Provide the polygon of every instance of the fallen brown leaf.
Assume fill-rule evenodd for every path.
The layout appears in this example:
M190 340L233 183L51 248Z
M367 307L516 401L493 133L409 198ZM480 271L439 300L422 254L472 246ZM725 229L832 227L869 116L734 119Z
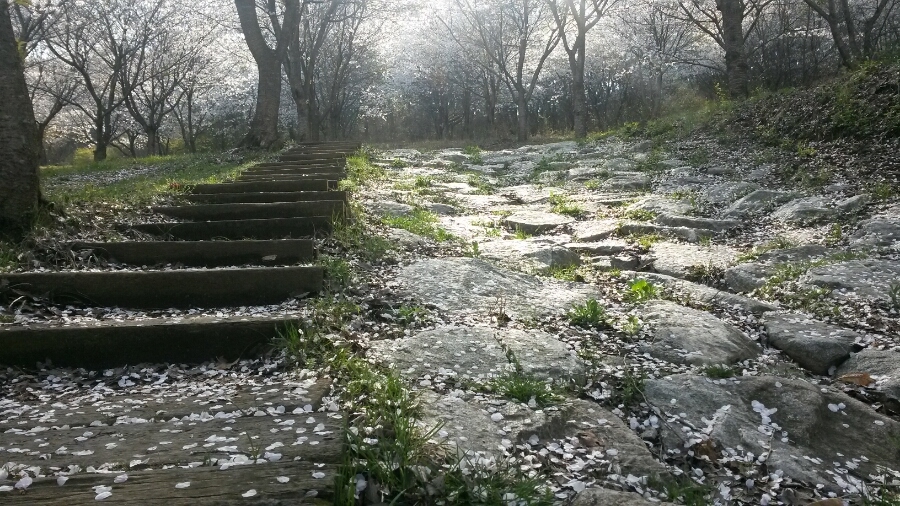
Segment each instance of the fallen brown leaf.
M855 373L850 373L840 376L837 380L845 383L852 384L859 386L866 387L871 384L873 380L869 374L864 372L853 372Z

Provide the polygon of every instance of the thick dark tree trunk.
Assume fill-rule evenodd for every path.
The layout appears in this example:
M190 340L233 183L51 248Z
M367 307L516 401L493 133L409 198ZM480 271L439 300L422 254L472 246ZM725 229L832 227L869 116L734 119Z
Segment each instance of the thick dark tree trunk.
M524 93L521 93L517 101L517 137L518 141L523 142L527 141L529 132L527 99L524 97Z
M744 6L742 0L716 0L717 9L722 13L722 27L729 95L734 99L741 99L749 96L749 69L743 32Z
M277 51L270 48L262 35L256 10L256 6L254 0L235 0L235 4L244 36L249 49L257 65L258 73L258 82L256 106L250 125L250 129L242 142L242 146L268 149L273 147L278 141L278 123L281 89L281 62Z
M575 42L575 53L574 58L570 62L573 79L572 90L573 95L572 100L574 131L576 138L583 138L587 137L587 109L585 85L584 79L585 71L586 41L584 36L578 36Z
M23 67L9 15L9 5L7 0L0 0L0 98L0 173L0 233L18 235L28 230L32 214L36 211L40 198L38 171L39 151L37 141L37 129L32 105L24 77Z

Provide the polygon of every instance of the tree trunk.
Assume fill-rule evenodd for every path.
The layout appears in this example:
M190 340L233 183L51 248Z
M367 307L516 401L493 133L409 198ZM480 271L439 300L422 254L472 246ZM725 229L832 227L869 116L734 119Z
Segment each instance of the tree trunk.
M24 76L24 70L8 12L9 6L7 0L0 0L0 98L0 152L0 234L18 235L28 230L31 217L38 207L40 196L38 169L39 150L36 142L37 132L33 109Z
M744 15L743 2L739 0L716 0L717 9L722 13L722 27L729 95L734 99L741 99L749 96L749 66L747 60L743 30L743 19Z
M584 80L585 68L586 42L584 36L579 36L575 42L575 56L572 67L573 82L572 87L572 101L574 125L575 138L587 138L587 110L585 84Z
M155 156L161 154L160 148L159 135L158 130L150 128L145 133L147 136L147 143L146 148L148 156Z
M249 49L257 65L258 73L258 82L256 106L250 125L250 129L241 143L243 147L254 147L268 149L274 146L278 139L278 120L281 90L281 63L275 51L268 46L260 29L254 0L235 0L242 30Z
M520 92L517 102L517 137L518 141L523 142L528 140L528 117L527 101L525 97L525 94Z

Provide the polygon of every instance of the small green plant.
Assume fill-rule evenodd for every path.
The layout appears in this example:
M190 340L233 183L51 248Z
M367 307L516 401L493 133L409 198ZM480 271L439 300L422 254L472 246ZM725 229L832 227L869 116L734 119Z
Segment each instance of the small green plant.
M333 220L333 229L332 236L341 246L358 254L370 262L380 259L393 248L392 244L384 238L378 235L366 225L366 215L361 205L351 203L347 216Z
M883 201L889 200L893 196L894 192L893 186L886 182L882 182L872 185L872 194L876 200Z
M532 237L532 235L526 232L522 229L520 227L516 227L515 231L514 232L514 237L517 239L524 240L528 239Z
M659 490L664 492L668 501L682 503L687 506L705 506L711 503L710 497L712 490L708 484L700 484L693 481L689 476L667 476L664 480L657 477L650 480L648 484L648 488Z
M700 147L692 150L690 154L688 155L687 160L690 165L694 167L701 167L709 163L710 159L711 159L709 151L705 147Z
M630 282L628 290L625 295L625 299L630 302L639 303L654 299L658 297L658 289L656 286L644 279L635 279Z
M641 209L633 209L626 212L624 216L629 219L640 221L651 221L655 218L657 214L652 211Z
M661 236L657 234L640 234L642 235L632 236L628 238L631 242L637 244L643 249L648 250L656 243L662 240Z
M464 148L463 151L464 154L468 155L470 162L475 165L479 165L483 164L482 151L477 145L471 145Z
M387 171L382 167L377 166L371 163L370 155L363 150L361 150L346 159L346 179L350 180L354 186L364 186L383 179L387 176Z
M569 265L567 266L555 266L550 268L547 272L549 276L562 281L577 282L583 282L584 280L583 276L578 271L578 266L574 265Z
M687 270L688 274L687 278L688 280L712 286L717 284L724 276L725 270L722 266L716 265L711 262L704 264L697 264L689 266Z
M654 149L646 158L638 162L635 167L635 171L646 172L650 172L655 171L660 168L660 164L663 160L663 152L658 149Z
M397 169L402 169L407 167L410 165L404 160L399 158L395 158L391 163L391 167Z
M703 373L707 376L711 378L718 379L724 379L729 378L735 376L735 372L733 368L729 366L723 365L711 365L703 368Z
M470 174L466 182L471 186L475 188L474 194L485 195L489 195L494 194L496 190L494 186L489 182L485 176L478 174Z
M625 334L629 337L636 337L642 328L641 320L635 315L629 315L622 324L622 329Z
M519 468L504 461L497 466L485 466L467 459L465 465L460 465L462 458L456 464L450 465L448 470L443 474L443 498L437 504L484 506L515 505L520 506L551 506L555 503L553 494L540 479L525 476Z
M598 328L605 326L607 322L606 309L595 299L592 298L579 305L574 305L569 311L567 315L571 324L582 327L589 328L593 327Z
M567 196L563 194L551 193L551 194L548 200L551 205L551 211L555 213L577 217L584 213L584 209L580 206L571 202Z
M888 294L892 305L895 310L900 310L900 282L892 282L889 287Z
M382 218L382 222L386 225L390 227L403 229L418 235L432 239L438 242L443 242L452 240L455 237L443 228L437 225L438 220L435 214L423 209L415 209L411 213L401 216L386 216Z
M429 314L425 308L418 305L410 305L404 304L397 308L396 313L397 322L406 327L410 326L418 322L423 321L427 319Z
M547 406L553 403L557 398L550 385L546 382L533 377L519 371L506 373L491 380L490 385L493 390L503 397L517 401L522 403L531 404L541 407Z
M289 323L276 331L275 346L282 350L287 358L301 367L314 368L322 365L325 357L334 350L334 343L329 339L323 336L319 328L312 323L301 321L297 323Z
M826 234L825 241L825 245L832 247L839 245L841 242L843 237L842 228L839 223L833 223Z
M589 190L596 190L600 188L602 183L603 182L597 179L591 179L593 180L589 180L584 183L584 187Z
M776 238L768 242L753 248L749 251L738 256L737 261L742 263L756 260L762 255L771 251L791 248L796 246L795 242L783 237L776 237Z
M642 372L636 372L628 368L617 381L617 387L612 398L613 402L628 408L634 407L638 405L643 401L646 377Z
M464 252L466 257L476 258L480 257L481 253L479 243L476 241L472 241L469 245L468 249Z
M810 146L808 142L801 141L796 144L796 153L798 157L803 158L813 158L816 154L816 150Z
M341 258L329 256L323 256L319 258L318 263L324 268L325 274L325 279L329 281L332 285L339 287L345 287L349 285L352 279L353 274L350 264L345 260Z

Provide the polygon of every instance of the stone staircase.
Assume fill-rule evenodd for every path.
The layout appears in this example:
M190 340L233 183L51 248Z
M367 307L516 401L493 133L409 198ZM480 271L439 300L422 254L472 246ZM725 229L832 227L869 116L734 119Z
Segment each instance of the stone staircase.
M0 327L0 365L84 368L88 371L140 364L195 364L218 359L220 364L256 356L268 347L279 329L297 317L264 310L251 314L231 309L280 304L295 297L319 292L323 285L323 268L311 264L315 256L315 237L330 233L334 221L344 218L347 195L335 188L345 172L345 157L360 147L352 143L303 144L283 154L279 161L248 168L235 182L195 186L179 205L153 208L171 221L124 226L155 238L147 241L70 244L74 253L88 251L116 268L91 271L31 272L0 275L0 286L38 297L57 308L111 308L158 316L93 320L88 323L39 323ZM275 382L265 390L234 379L222 382L219 394L193 396L187 392L161 405L157 395L118 397L117 410L110 411L106 401L77 403L79 410L62 415L66 403L24 394L0 397L0 465L17 473L30 468L35 481L23 492L18 489L0 494L3 504L88 504L97 500L125 504L220 504L261 501L274 505L329 500L341 451L342 415L332 410L319 411L329 383L320 381L298 387ZM253 446L258 434L273 437L290 428L283 442L265 443L251 458L266 465L229 465L236 453L228 445ZM54 473L72 474L66 486L58 486ZM73 467L102 471L65 473ZM110 497L101 496L108 486L113 487ZM101 469L112 462L109 475ZM10 483L0 475L0 486Z

